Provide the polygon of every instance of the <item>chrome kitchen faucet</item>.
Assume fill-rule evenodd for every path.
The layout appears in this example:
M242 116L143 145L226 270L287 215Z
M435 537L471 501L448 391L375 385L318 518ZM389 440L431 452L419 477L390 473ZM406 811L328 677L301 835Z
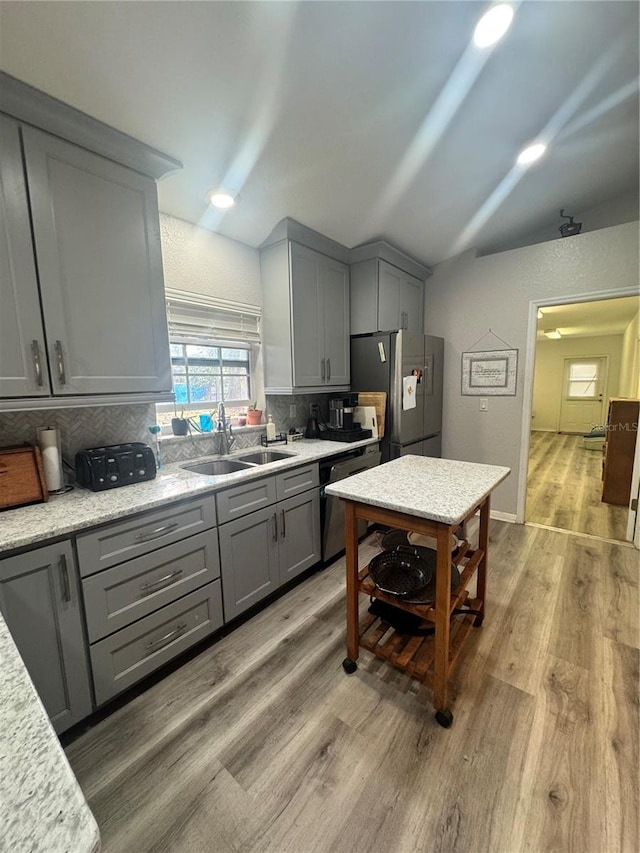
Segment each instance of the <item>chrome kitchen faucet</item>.
M217 430L220 437L219 446L219 452L222 454L228 454L235 443L236 440L232 433L232 428L230 423L227 425L224 403L220 402L218 405L218 419Z

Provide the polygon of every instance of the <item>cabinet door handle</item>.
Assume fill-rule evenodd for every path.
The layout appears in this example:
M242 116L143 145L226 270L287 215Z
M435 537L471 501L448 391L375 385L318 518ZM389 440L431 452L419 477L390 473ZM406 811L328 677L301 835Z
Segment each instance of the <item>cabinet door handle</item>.
M278 532L277 515L275 512L273 515L273 541L276 542L278 541Z
M43 386L42 368L39 348L39 344L37 340L33 340L31 344L31 350L35 373L36 380L36 384L39 388Z
M283 539L286 538L286 530L285 509L281 510L281 517L282 537Z
M60 340L55 340L55 350L58 367L58 373L59 381L61 385L66 385L66 377L64 363L64 359L62 347L62 344Z
M183 571L182 569L177 569L154 581L146 583L140 585L140 590L144 596L149 595L157 589L170 583L174 579L182 575Z
M321 378L324 383L325 380L325 358L321 359Z
M135 541L141 543L154 540L167 533L172 531L178 527L178 523L174 522L160 527L148 533L140 533L135 537Z
M61 554L59 560L59 567L62 590L62 600L67 603L71 601L71 594L69 576L67 563L65 554Z
M327 381L331 381L331 367L330 358L327 358Z
M155 651L164 647L183 634L187 627L187 624L179 624L177 627L163 636L145 645L145 656L147 656Z

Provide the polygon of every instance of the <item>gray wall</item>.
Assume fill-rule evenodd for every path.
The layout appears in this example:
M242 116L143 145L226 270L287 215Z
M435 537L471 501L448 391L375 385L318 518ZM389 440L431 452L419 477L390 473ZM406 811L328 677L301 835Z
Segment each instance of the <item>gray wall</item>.
M638 223L635 222L478 258L472 250L436 267L426 286L426 328L428 333L445 337L445 381L443 427L443 457L509 466L513 473L496 491L492 504L494 510L516 514L519 466L522 454L521 441L525 376L533 371L533 363L525 363L530 302L638 287ZM488 412L480 413L478 397L461 396L461 355L490 329L519 351L519 359L516 397L490 397Z

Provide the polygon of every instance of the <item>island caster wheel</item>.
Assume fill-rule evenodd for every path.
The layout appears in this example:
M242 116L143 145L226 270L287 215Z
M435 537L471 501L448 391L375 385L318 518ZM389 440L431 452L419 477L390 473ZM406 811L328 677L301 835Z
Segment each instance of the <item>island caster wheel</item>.
M449 709L441 710L436 711L435 716L436 720L441 726L445 728L449 728L453 721L453 717L452 713Z
M357 663L349 659L350 658L345 658L342 664L343 668L347 674L353 674L357 669Z
M484 617L483 615L479 615L474 619L473 623L473 627L478 628L482 626Z

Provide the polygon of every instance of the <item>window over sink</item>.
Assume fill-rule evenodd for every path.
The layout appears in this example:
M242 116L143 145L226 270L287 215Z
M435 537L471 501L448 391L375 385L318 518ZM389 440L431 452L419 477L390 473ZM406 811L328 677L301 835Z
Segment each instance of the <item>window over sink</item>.
M177 415L191 418L194 426L198 423L198 415L216 413L219 403L224 403L226 414L235 422L256 399L256 366L260 343L259 327L260 309L255 306L247 306L197 294L168 290L167 308L170 343L171 367L175 404L160 404L156 406L157 422L163 426L163 432L170 433L171 419Z

